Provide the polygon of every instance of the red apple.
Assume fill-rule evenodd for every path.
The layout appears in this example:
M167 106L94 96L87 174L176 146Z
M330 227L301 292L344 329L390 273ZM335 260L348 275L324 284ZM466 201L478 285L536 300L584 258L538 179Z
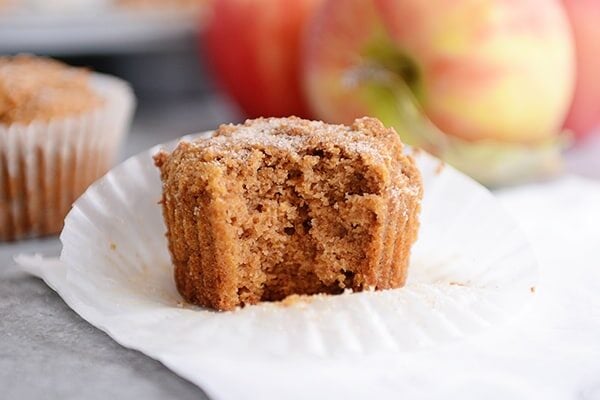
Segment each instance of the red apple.
M406 142L425 147L479 179L490 184L504 183L556 169L559 156L558 136L571 100L574 84L573 46L569 25L563 8L558 0L328 0L320 9L310 26L305 51L305 87L315 113L322 119L337 122L348 122L361 115L374 115L396 128Z
M203 41L206 57L214 68L219 83L249 117L270 116L308 116L308 109L302 93L300 78L300 44L306 22L321 0L215 0Z
M571 25L575 41L576 55L576 87L573 102L565 124L566 128L575 132L577 137L581 137L593 131L600 123L600 0L563 0Z

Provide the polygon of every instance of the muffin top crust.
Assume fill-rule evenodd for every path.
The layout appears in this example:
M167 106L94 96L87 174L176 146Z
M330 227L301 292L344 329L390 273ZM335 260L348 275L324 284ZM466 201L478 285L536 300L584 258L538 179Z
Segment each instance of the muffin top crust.
M379 163L390 162L392 154L396 152L402 152L403 146L395 131L385 128L382 123L375 119L366 117L358 119L350 126L330 124L319 121L311 121L292 116L285 118L257 118L238 125L232 124L225 124L220 126L209 139L203 138L189 143L190 153L196 152L202 155L202 161L210 161L214 158L219 158L224 152L239 158L247 157L251 153L251 149L260 148L283 150L296 155L305 153L307 149L315 147L343 154L354 153L361 153L363 157Z
M84 69L71 67L55 60L27 55L0 57L0 124L22 123L26 124L35 121L42 121L46 122L52 119L72 116L87 112L99 106L103 103L102 97L95 92L89 82L90 72Z

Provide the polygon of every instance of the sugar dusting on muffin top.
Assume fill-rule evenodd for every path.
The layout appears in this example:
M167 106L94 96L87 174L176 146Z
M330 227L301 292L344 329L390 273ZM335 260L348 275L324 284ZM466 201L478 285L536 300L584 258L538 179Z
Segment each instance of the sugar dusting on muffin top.
M103 100L92 88L89 81L90 73L85 69L71 67L55 60L27 55L20 55L9 57L0 57L0 124L27 123L34 121L48 121L52 119L73 116L90 111L102 104Z
M390 159L389 153L391 149L387 147L392 143L401 150L403 146L394 130L385 128L381 122L372 118L365 118L357 119L351 126L328 124L321 121L312 121L294 117L286 118L261 118L250 120L240 125L229 124L221 125L210 139L201 139L190 144L197 147L216 151L224 149L232 153L242 156L251 148L258 146L263 146L281 149L294 153L313 146L336 147L345 152L356 153L383 162L385 158ZM396 139L391 141L381 140L382 137ZM204 155L210 156L210 152Z

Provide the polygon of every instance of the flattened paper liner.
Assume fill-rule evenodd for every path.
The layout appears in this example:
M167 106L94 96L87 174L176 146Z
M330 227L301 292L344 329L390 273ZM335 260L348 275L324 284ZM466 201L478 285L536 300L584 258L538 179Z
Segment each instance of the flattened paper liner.
M419 238L413 249L408 283L405 288L385 291L314 297L290 304L266 303L231 312L216 312L184 304L175 287L159 204L161 185L151 157L159 150L158 146L123 163L92 186L77 202L68 217L61 238L64 246L59 267L63 272L35 269L36 259L20 259L21 263L29 265L32 273L43 276L79 314L124 345L135 348L164 362L179 373L193 380L199 359L217 358L224 359L307 356L328 357L411 351L467 336L518 314L531 298L536 279L536 261L524 236L492 195L483 187L448 166L440 169L440 162L423 152L415 156L422 173L425 187ZM160 147L171 149L175 142Z
M101 74L93 74L90 82L95 91L104 98L105 104L92 111L73 117L54 119L48 122L35 121L28 124L15 123L10 125L0 124L0 240L10 240L60 232L64 218L73 203L91 183L108 171L115 161L120 145L128 130L134 104L134 97L129 85L119 79Z

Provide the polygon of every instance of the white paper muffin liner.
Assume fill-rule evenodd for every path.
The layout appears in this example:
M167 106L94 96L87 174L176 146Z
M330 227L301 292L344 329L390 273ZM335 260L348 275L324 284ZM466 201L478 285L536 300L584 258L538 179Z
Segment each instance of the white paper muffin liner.
M73 203L93 181L105 173L113 165L122 141L128 130L134 106L134 96L128 84L116 78L100 74L92 74L90 84L104 99L104 104L93 111L73 117L55 119L48 122L35 121L29 124L16 123L8 125L0 124L0 240L11 240L60 232L63 225L63 220Z
M400 289L329 296L317 296L285 306L280 303L264 303L230 312L216 312L185 304L176 290L160 207L161 183L151 157L159 150L158 146L123 163L90 187L76 203L67 218L61 238L64 247L59 262L40 268L44 263L32 257L16 260L32 273L44 278L75 311L123 345L137 349L163 362L179 373L197 383L202 383L201 373L209 359L231 360L288 357L340 357L412 351L470 335L519 314L533 296L537 277L536 261L527 241L515 223L486 189L450 167L441 168L438 160L424 153L416 155L425 186L419 238L413 249L407 286ZM172 149L175 142L160 147Z

